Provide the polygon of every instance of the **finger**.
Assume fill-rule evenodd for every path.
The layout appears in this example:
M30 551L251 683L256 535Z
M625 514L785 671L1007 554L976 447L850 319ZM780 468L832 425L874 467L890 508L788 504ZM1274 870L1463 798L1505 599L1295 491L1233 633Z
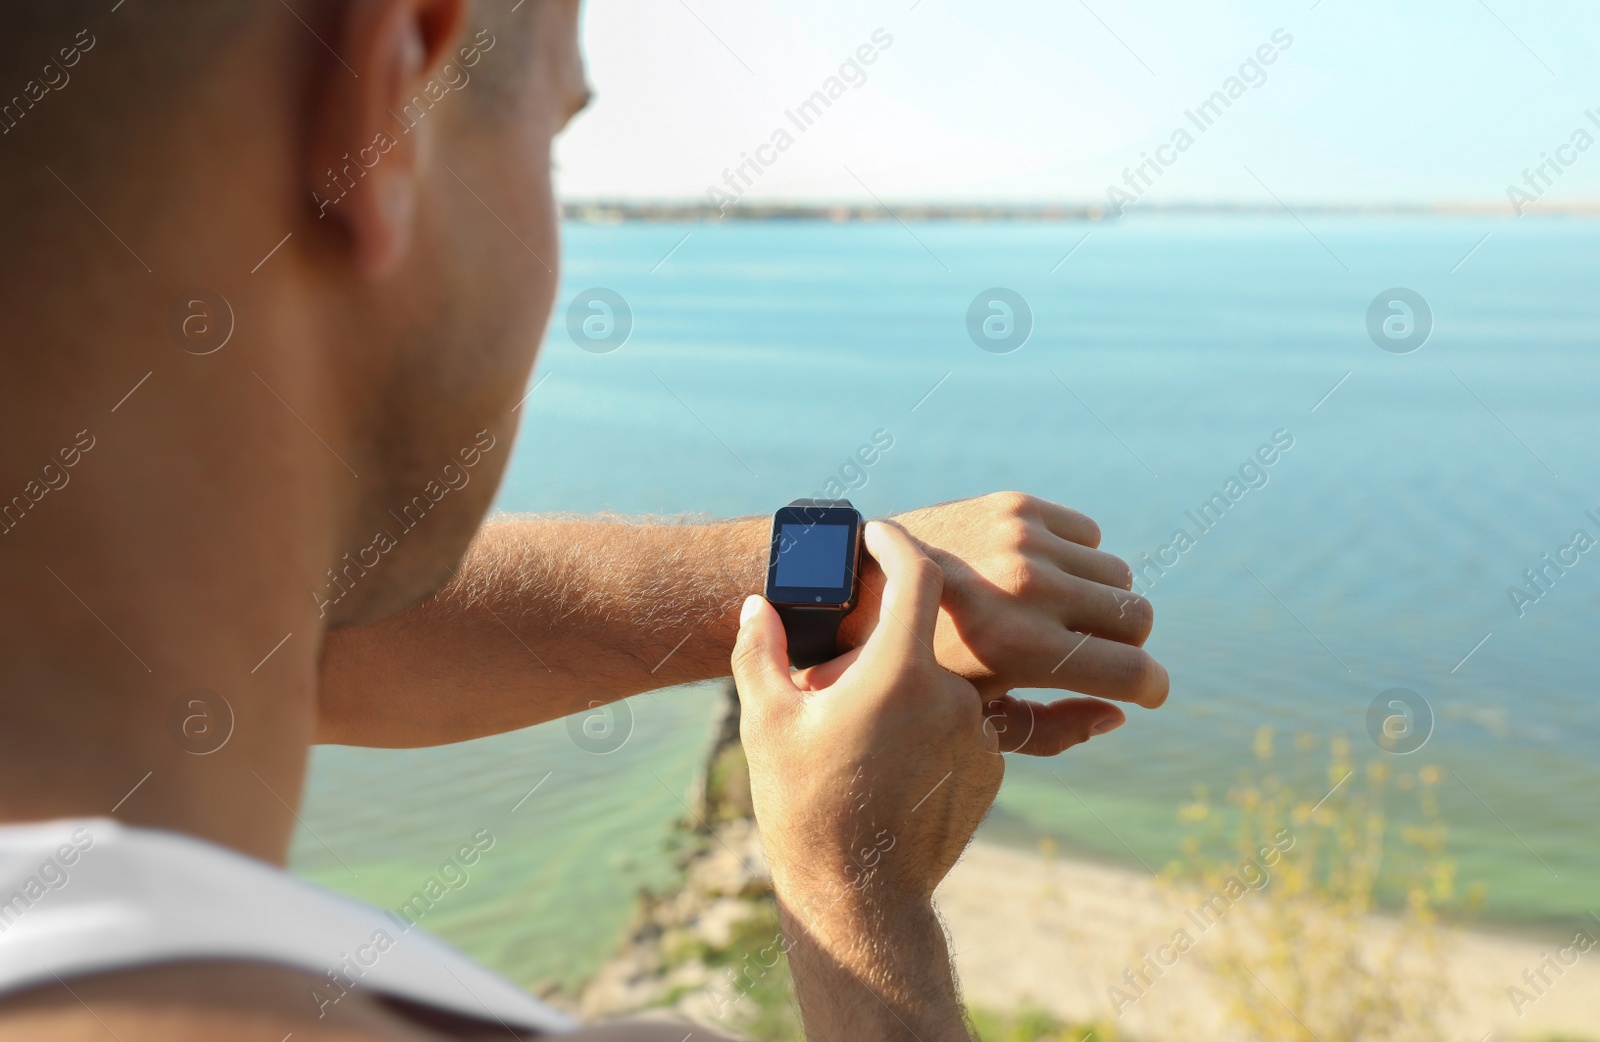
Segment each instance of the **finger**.
M799 670L791 674L791 679L800 691L818 691L832 686L848 668L852 664L860 657L861 647L851 649L835 658L811 667Z
M763 597L752 595L747 597L741 610L740 627L731 658L732 673L743 705L747 710L759 713L772 707L790 704L798 698L799 692L790 677L786 634L777 613Z
M1088 548L1097 548L1102 540L1099 525L1082 512L1045 500L1036 498L1035 502L1045 525L1050 531L1061 538Z
M1149 601L1141 595L1068 574L1057 573L1054 581L1062 610L1059 617L1068 628L1140 647L1147 640L1153 627L1154 611Z
M1124 590L1131 590L1134 576L1131 567L1119 557L1051 534L1043 538L1043 551L1049 558L1066 572L1100 584Z
M922 655L933 658L933 642L943 585L943 573L910 536L898 528L878 522L869 522L864 533L866 547L885 575L885 584L881 595L879 623L864 648L864 654L877 654L873 649L879 648L898 659L913 658Z
M1057 637L1043 642L1026 656L1026 661L1017 663L1018 680L1012 687L1056 688L1139 705L1145 708L1159 708L1166 700L1169 690L1169 677L1164 667L1143 649L1121 642L1063 629Z
M1124 724L1127 718L1119 707L1095 698L1067 698L1044 704L1022 699L1007 694L986 702L984 725L998 736L1000 751L1037 756L1054 756L1097 735L1108 733Z

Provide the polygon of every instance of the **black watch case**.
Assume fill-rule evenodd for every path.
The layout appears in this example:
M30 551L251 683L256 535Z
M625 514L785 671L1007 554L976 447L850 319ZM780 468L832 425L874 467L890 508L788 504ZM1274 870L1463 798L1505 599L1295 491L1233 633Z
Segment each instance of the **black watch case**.
M775 607L819 609L847 613L856 606L862 545L863 516L851 506L790 506L778 509L773 518L765 596Z

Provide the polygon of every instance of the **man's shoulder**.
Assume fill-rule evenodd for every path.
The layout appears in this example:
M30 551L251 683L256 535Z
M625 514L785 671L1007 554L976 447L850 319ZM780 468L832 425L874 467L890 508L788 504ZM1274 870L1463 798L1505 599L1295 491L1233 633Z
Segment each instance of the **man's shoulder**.
M313 990L326 979L302 970L258 961L171 962L84 976L44 985L0 999L0 1040L49 1038L69 1042L102 1042L110 1031L121 1042L207 1042L227 1038L258 1038L271 1042L291 1036L297 1042L422 1042L508 1038L505 1026L393 1003L373 993L349 992L336 1004L319 1004Z
M324 977L286 966L250 961L173 962L77 977L0 998L0 1042L47 1038L61 1042L104 1042L109 1031L119 1042L215 1042L219 1039L289 1040L296 1042L483 1042L539 1037L516 1031L499 1022L475 1020L353 989L338 1003L319 1006L311 996ZM585 1028L565 1037L575 1042L682 1042L686 1026L675 1021L627 1021ZM690 1034L704 1042L729 1042L726 1034L694 1027Z

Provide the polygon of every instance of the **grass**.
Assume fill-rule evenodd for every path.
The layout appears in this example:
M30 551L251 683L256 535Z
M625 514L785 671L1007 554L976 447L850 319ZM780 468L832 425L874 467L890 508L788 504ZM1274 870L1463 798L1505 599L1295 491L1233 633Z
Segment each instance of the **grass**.
M1201 792L1180 810L1180 818L1195 828L1166 876L1173 886L1209 894L1226 893L1229 880L1270 881L1222 907L1226 919L1194 948L1224 1006L1224 1021L1233 1037L1264 1042L1444 1042L1441 1011L1451 1002L1442 949L1441 915L1460 917L1472 910L1481 894L1460 892L1436 798L1440 772L1428 765L1402 770L1403 759L1385 753L1358 763L1347 740L1337 736L1327 743L1325 773L1297 785L1284 779L1276 767L1274 732L1263 726L1256 738L1257 763L1217 807ZM1379 935L1372 930L1373 916L1391 893L1399 903L1389 910L1392 929ZM1322 743L1312 735L1295 737L1293 761L1303 764ZM1174 1024L1182 1023L1185 1011L1174 1011Z
M975 1036L983 1042L1116 1042L1117 1036L1110 1028L1069 1024L1060 1020L1046 1010L1035 1008L1025 1008L1012 1012L1003 1012L972 1006L969 1010L969 1025Z

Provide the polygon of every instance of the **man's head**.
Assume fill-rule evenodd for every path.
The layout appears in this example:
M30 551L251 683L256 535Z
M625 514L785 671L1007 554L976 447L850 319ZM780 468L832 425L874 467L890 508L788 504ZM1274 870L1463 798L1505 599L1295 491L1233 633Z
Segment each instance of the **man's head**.
M319 655L325 628L375 618L424 597L447 578L494 496L554 291L558 231L550 181L550 140L587 96L577 44L577 0L56 0L0 5L0 818L11 820L107 812L207 836L268 858L283 858L317 716ZM198 687L225 694L235 723L225 751L199 757L182 742L182 693ZM117 802L133 780L148 775L135 801Z
M484 513L508 457L521 399L555 289L558 243L550 176L550 140L587 97L577 39L578 0L171 0L161 3L64 2L5 6L0 25L0 249L14 292L43 285L55 300L6 299L21 339L77 341L34 359L11 347L1 364L29 421L7 435L87 425L82 406L56 389L104 379L108 391L148 369L162 404L125 423L125 445L204 457L140 479L180 511L205 511L194 470L243 486L269 473L315 552L285 558L323 622L346 623L374 617L421 598L445 579ZM100 319L93 337L74 338L61 310L76 296L79 319ZM260 486L242 495L258 513L274 496ZM13 462L19 481L49 438ZM211 525L238 521L225 506ZM133 508L128 523L154 520Z

